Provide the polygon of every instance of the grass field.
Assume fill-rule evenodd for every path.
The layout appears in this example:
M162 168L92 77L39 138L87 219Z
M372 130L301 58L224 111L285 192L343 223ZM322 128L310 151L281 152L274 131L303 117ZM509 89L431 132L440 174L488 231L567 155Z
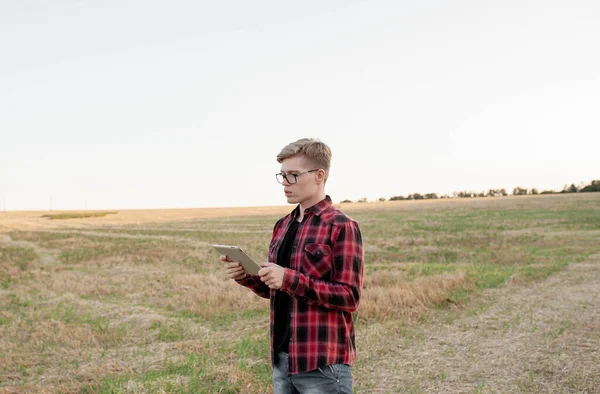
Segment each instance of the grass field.
M137 217L124 211L104 217L40 222L40 213L23 215L22 228L15 213L0 231L0 392L112 393L121 392L265 393L271 391L268 343L268 303L226 279L211 243L238 244L258 259L265 259L274 221L292 207L218 215L172 214L162 210L156 221L149 210ZM598 275L594 268L571 283L561 275L574 263L596 264L600 250L600 193L581 194L342 205L342 209L359 222L364 237L366 265L363 299L356 315L358 358L354 371L356 392L547 392L594 392L600 386L599 325L561 310L538 320L537 313L559 305L546 305L540 295L557 296L549 287L554 279L556 289L582 288ZM466 369L455 366L490 363L481 346L491 346L517 333L531 335L543 344L529 349L527 358L540 352L537 363L549 362L547 369L533 370L530 364L511 373L509 369L479 370L466 381ZM571 301L582 311L599 309L597 292L582 291L581 298ZM569 348L568 343L586 339L589 347ZM451 343L459 331L466 347ZM579 363L560 369L557 365L576 359ZM486 322L474 327L471 322L486 315Z

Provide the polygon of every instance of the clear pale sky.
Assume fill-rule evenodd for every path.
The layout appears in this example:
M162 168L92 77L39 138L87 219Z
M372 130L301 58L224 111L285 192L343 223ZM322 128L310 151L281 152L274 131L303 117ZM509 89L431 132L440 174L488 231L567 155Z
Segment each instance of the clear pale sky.
M292 1L4 0L0 5L0 207L15 210L58 209L118 209L285 205L283 192L274 175L281 168L274 158L284 145L301 137L320 138L333 149L332 168L326 191L335 200L386 197L419 193L523 187L560 190L564 184L600 180L600 3L596 1Z

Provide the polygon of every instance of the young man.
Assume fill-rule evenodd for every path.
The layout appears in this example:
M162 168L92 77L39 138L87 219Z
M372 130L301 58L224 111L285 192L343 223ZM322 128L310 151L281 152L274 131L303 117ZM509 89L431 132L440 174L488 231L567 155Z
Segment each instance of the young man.
M268 263L264 263L257 276L247 275L239 264L221 256L229 277L264 298L270 298L271 353L273 366L274 393L352 393L352 376L350 367L355 361L355 335L352 314L358 308L362 290L364 257L361 235L358 224L333 206L330 197L325 194L324 187L329 174L331 151L327 145L315 139L301 139L284 147L277 157L282 171L275 176L282 185L288 203L297 205L292 212L279 220L275 225L268 255Z

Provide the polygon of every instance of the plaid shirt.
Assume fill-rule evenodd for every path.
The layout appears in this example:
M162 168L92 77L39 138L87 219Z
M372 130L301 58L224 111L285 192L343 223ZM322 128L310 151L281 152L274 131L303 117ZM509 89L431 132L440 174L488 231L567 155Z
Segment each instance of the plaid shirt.
M283 284L280 290L288 293L292 299L290 322L289 373L294 374L313 370L326 365L341 363L352 365L355 359L355 336L352 313L357 310L362 290L364 266L364 256L361 234L357 223L333 206L328 195L324 200L305 210L304 219L297 232L293 247L289 268L285 268ZM256 276L249 276L237 282L264 298L270 298L271 306L271 355L273 361L273 333L275 318L275 310L274 303L276 290L270 289ZM275 225L268 255L270 262L277 263L278 250L283 242L289 223L297 218L300 210L299 204L292 212L278 221Z

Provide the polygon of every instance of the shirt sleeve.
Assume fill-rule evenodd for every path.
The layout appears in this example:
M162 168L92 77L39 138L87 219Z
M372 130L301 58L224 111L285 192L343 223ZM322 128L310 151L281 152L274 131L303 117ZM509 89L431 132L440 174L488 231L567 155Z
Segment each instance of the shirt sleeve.
M281 290L310 304L318 304L327 308L355 312L358 308L362 291L364 268L364 253L361 234L357 223L353 221L349 221L333 226L332 233L332 257L333 271L332 280L328 281L310 276L286 267Z
M270 298L270 288L265 283L261 281L259 276L253 275L247 275L245 279L240 280L236 280L237 283L248 288L256 294L261 297L266 298ZM271 241L271 245L274 242L277 232L283 221L283 217L274 224L273 233ZM273 256L269 256L269 261L272 261Z
M259 276L253 275L247 275L245 279L240 280L236 280L237 283L250 289L256 294L261 297L266 298L270 298L270 288L265 283L261 281Z

